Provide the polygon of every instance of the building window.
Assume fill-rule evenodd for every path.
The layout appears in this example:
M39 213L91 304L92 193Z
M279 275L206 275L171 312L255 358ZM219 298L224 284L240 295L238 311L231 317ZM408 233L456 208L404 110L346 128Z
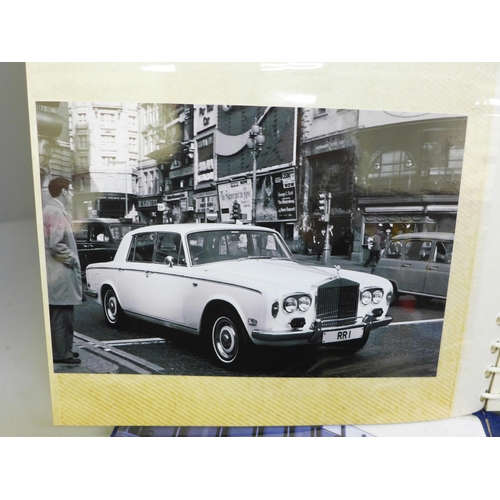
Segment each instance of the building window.
M108 113L102 112L100 116L100 118L101 126L105 128L114 128L116 118L115 113Z
M86 134L81 134L77 136L77 144L79 149L87 149L88 147L88 138Z
M116 157L112 156L103 156L102 159L102 164L107 167L115 167L117 166Z
M430 176L447 175L460 175L462 171L463 159L464 153L464 149L453 146L449 148L447 157L444 161L431 164L429 171Z
M101 144L103 149L116 149L116 137L112 135L103 135L101 138Z
M417 172L417 166L410 154L405 151L399 150L383 152L375 161L367 178L368 187L371 191L386 192L402 192L407 193L412 191L412 186L413 180Z
M77 167L80 168L87 168L89 167L88 156L86 155L78 155L78 163Z

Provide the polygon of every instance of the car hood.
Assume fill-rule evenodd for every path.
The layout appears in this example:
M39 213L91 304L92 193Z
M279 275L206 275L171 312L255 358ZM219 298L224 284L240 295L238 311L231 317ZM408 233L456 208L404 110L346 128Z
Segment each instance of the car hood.
M317 286L331 277L340 277L363 283L362 286L390 286L389 282L383 278L366 273L342 269L328 268L303 265L294 261L262 259L243 259L241 260L203 265L204 277L206 278L210 275L213 279L243 286L247 286L259 289L264 286L268 290L283 290L287 292L307 292L313 286Z

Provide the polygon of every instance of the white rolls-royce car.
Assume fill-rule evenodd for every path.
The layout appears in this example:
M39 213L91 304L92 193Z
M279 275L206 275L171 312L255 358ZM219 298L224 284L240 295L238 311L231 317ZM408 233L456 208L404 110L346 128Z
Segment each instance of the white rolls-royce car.
M88 265L86 294L101 304L108 324L117 327L130 315L175 329L199 335L206 340L218 362L227 367L240 365L254 345L281 346L304 345L328 345L347 353L355 352L364 346L372 330L389 324L392 319L387 313L392 295L392 284L384 278L370 274L334 268L306 266L297 262L279 233L268 228L234 224L180 224L148 226L130 232L124 236L113 261Z

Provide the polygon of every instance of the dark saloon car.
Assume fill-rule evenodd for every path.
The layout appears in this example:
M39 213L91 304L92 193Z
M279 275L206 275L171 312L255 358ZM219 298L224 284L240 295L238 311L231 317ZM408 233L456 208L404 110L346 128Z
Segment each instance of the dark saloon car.
M144 224L125 219L99 218L93 219L85 219L75 220L73 224L75 237L77 244L82 273L82 278L85 279L87 266L92 263L105 262L113 260L120 242L125 234L132 230L144 226Z

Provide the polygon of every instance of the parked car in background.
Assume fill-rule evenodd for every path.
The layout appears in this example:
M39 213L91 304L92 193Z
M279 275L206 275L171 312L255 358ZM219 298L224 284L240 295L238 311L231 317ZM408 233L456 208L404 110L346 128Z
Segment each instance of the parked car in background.
M446 299L453 250L454 238L454 233L425 232L399 235L392 238L388 244L374 270L373 274L386 278L393 284L395 301L399 295L412 294L420 301L427 301L433 298Z
M73 221L74 235L76 240L82 272L82 278L85 279L86 269L89 264L93 263L111 261L113 258L124 235L130 231L144 226L144 224L125 219L97 218L93 219L82 219Z
M389 324L392 319L387 313L392 294L392 286L388 280L374 275L336 268L314 267L298 264L278 232L264 227L229 224L181 224L149 226L125 234L113 262L92 264L87 267L87 295L101 304L109 326L120 326L129 315L200 336L205 340L217 362L228 368L242 364L254 345L270 346L317 345L330 346L346 353L353 353L364 346L372 330Z

